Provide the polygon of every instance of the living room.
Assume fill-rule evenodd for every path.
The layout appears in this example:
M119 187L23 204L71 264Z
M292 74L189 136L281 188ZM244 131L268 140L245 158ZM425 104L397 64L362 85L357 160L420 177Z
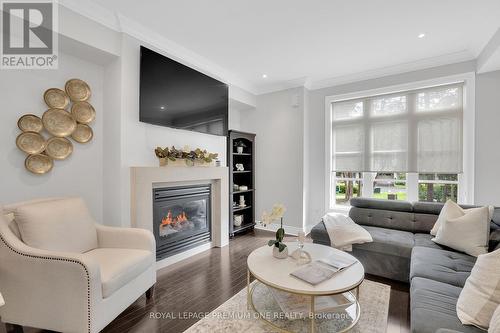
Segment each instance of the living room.
M2 58L0 69L0 137L2 141L0 208L0 332L394 332L439 333L500 332L500 180L498 169L500 61L500 3L496 1L371 1L166 1L143 4L128 0L100 0L20 1L2 1Z

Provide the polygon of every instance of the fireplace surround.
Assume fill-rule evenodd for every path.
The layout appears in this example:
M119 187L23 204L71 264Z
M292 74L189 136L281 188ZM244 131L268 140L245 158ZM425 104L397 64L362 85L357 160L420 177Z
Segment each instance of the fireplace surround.
M156 253L157 261L175 254L198 246L211 241L211 184L201 184L186 186L164 187L153 189L153 230L156 241Z
M214 247L225 247L229 242L229 192L228 167L193 167L168 166L164 167L130 167L130 174L130 226L149 230L154 234L153 219L153 190L159 188L211 184L211 241L169 256L157 261L156 268L160 269L168 266Z

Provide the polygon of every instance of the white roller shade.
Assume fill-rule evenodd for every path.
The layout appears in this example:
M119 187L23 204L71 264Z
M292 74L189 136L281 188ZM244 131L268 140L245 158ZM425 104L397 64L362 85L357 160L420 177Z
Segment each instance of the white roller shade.
M383 172L462 173L462 154L463 91L462 83L411 91L332 103L332 153L333 171L372 172Z

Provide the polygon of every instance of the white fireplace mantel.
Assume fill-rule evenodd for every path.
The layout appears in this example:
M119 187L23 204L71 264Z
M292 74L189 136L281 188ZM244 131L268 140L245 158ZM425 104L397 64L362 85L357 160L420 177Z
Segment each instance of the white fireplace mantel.
M157 263L157 266L161 268L181 260L212 247L223 247L229 244L229 194L228 171L228 167L193 167L169 166L165 167L131 167L131 223L132 227L143 228L153 232L153 188L184 185L204 184L208 183L212 184L212 241L209 245L204 245L164 259Z

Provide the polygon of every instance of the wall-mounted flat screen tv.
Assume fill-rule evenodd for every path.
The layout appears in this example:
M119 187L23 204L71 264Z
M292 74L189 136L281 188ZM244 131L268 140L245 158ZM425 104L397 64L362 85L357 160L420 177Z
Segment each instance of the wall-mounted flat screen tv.
M141 122L223 136L227 135L228 125L228 85L149 49L141 45L140 72L140 118Z

